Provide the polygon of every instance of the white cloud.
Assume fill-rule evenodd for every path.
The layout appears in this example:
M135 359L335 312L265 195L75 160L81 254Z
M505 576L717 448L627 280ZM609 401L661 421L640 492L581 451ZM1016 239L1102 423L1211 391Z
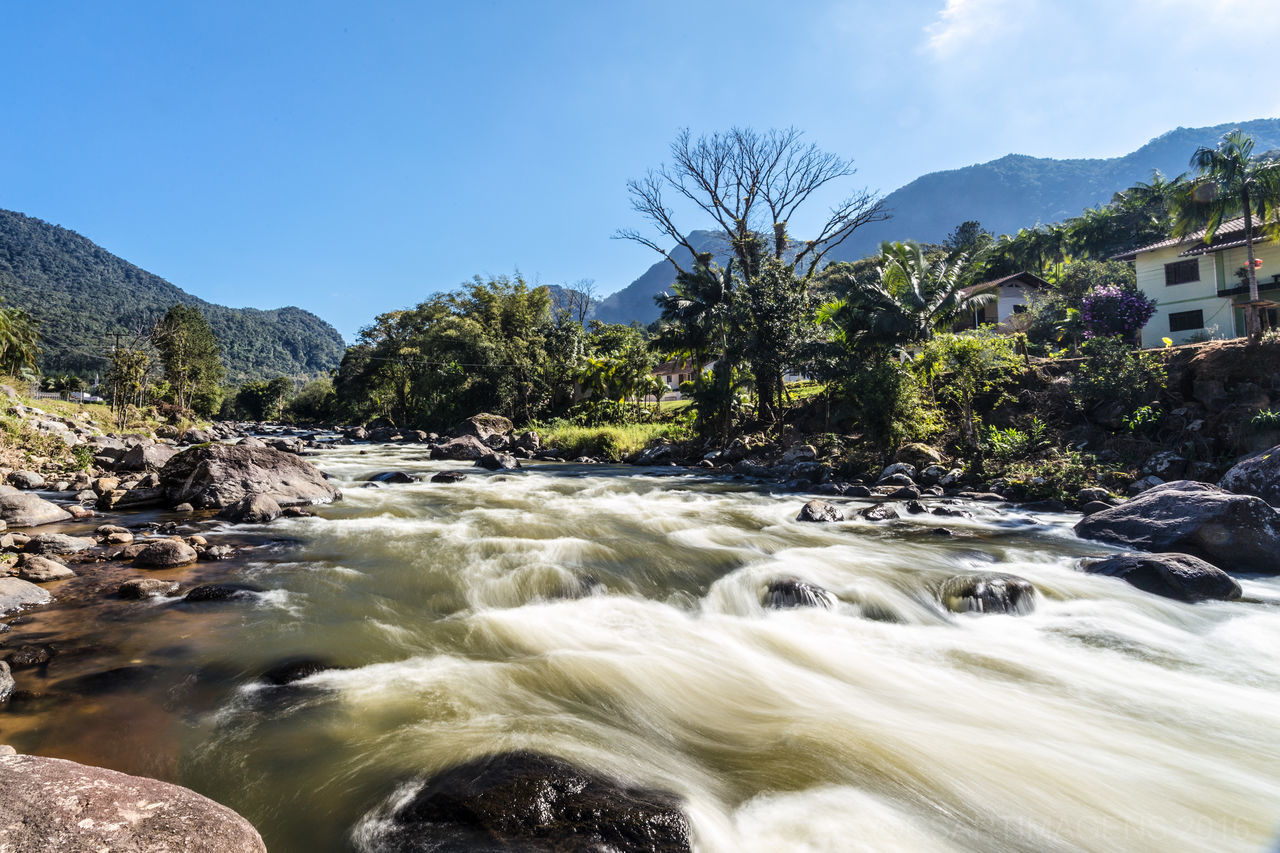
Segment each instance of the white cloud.
M974 45L988 43L1013 32L1019 28L1022 18L1020 13L1029 4L1024 0L1020 3L1010 0L946 0L946 4L937 17L925 30L928 35L927 47L938 58L949 58Z

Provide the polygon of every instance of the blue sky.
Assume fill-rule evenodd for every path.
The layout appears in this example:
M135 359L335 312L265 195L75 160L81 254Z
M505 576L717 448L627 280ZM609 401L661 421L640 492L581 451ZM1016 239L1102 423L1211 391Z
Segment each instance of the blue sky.
M1265 67L1280 35L1274 0L901 0L897 2L505 2L121 2L8 3L0 36L6 119L0 133L0 205L74 229L113 252L203 298L237 307L299 305L332 322L349 339L379 312L405 307L477 275L521 272L538 284L594 279L601 294L622 288L657 258L646 248L609 238L617 228L639 225L628 204L624 183L661 163L678 128L800 127L810 141L855 160L857 185L887 192L925 173L1019 153L1054 157L1119 155L1169 129L1280 115L1280 92ZM1258 52L1243 74L1237 44L1242 40ZM792 227L799 234L824 211L816 207ZM687 229L705 224L689 213Z

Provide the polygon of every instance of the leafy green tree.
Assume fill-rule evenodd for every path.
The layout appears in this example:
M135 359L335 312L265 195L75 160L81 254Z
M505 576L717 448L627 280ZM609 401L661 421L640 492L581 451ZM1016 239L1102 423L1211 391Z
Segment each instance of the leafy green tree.
M1262 312L1256 275L1254 219L1273 235L1280 234L1280 160L1253 157L1254 140L1237 129L1225 134L1217 147L1199 147L1191 158L1191 164L1198 172L1176 200L1174 234L1181 237L1203 228L1205 243L1211 242L1224 220L1236 216L1244 216L1249 300L1245 310L1247 332L1251 342L1257 343L1262 333Z
M110 353L110 367L105 379L118 429L123 431L127 426L131 412L142 407L148 403L148 394L154 374L155 362L147 346L148 338L144 333L135 336L131 342L115 346Z
M947 408L959 424L961 434L967 446L976 450L978 443L979 420L975 413L975 402L979 397L1000 392L1022 371L1022 362L1018 359L1012 338L985 328L959 333L944 333L937 335L924 345L914 364L917 375L933 400Z
M235 406L240 413L252 420L263 421L274 421L280 418L285 404L293 389L293 382L287 377L281 376L268 381L255 381L243 384L237 392Z
M333 381L327 377L321 377L307 382L285 406L285 417L292 422L316 423L329 422L334 417L336 398Z
M18 308L0 305L0 371L5 374L19 376L26 372L34 371L41 352L40 337L36 324L26 312Z
M915 243L884 243L882 247L875 281L852 277L843 265L834 265L827 275L830 283L846 295L823 307L820 318L836 326L836 341L851 351L866 350L884 354L926 341L937 331L948 328L963 314L994 299L992 293L963 288L966 259L963 255L927 259L921 246Z
M174 404L182 411L192 410L198 400L201 405L200 415L212 416L217 410L220 399L217 394L225 373L220 357L220 346L208 323L199 309L181 304L176 304L170 308L154 329L151 336L152 342L158 353L165 379L168 383Z

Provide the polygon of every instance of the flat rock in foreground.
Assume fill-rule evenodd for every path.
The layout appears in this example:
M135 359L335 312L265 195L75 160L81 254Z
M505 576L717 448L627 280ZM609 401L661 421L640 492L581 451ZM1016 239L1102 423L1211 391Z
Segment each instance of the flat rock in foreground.
M45 604L52 600L50 593L34 583L15 577L0 577L0 616L26 607ZM0 845L2 851L4 845Z
M1147 551L1190 553L1226 571L1280 574L1280 513L1258 497L1233 494L1207 483L1183 480L1158 485L1122 504L1088 515L1075 525L1075 532L1082 537L1125 545Z
M179 786L58 759L22 755L0 756L0 849L10 853L46 853L50 851L111 851L117 853L263 853L267 850L257 831L243 818L224 806Z
M264 446L212 444L191 447L175 455L160 472L162 486L171 504L188 503L197 508L221 508L229 506L251 495L266 495L282 507L326 503L341 499L341 493L326 481L317 468L298 456Z

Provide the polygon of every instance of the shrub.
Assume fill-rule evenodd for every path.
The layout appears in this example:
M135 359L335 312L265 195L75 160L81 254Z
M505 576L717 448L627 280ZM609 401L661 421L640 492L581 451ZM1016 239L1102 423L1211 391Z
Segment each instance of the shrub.
M1155 302L1137 290L1113 285L1103 285L1090 290L1083 298L1081 315L1087 338L1119 336L1130 336L1144 327L1155 311Z
M1257 431L1266 431L1280 428L1280 411L1267 409L1258 412L1253 416L1250 422L1250 426Z
M1136 433L1153 433L1160 425L1164 414L1158 405L1152 404L1138 407L1132 414L1124 418L1124 425L1130 431Z
M1049 445L1046 425L1037 418L1033 417L1028 428L1024 431L1012 426L1004 429L989 426L984 437L986 449L994 463L1010 463L1028 457Z
M1118 337L1088 339L1082 346L1084 356L1070 393L1081 408L1088 409L1103 402L1114 401L1121 404L1125 412L1131 412L1155 398L1163 391L1167 373L1163 364L1157 354L1135 350Z

